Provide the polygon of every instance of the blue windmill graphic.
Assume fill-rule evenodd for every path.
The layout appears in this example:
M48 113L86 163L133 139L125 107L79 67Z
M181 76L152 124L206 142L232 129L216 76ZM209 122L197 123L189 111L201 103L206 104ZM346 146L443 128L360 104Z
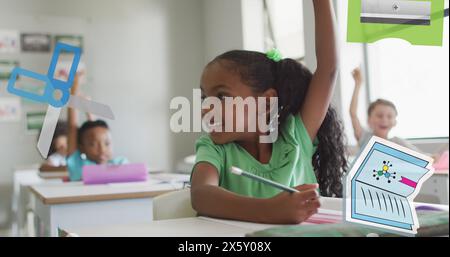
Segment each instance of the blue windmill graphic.
M84 112L88 112L108 119L114 119L114 114L109 106L77 96L69 94L72 87L81 57L81 48L58 42L55 46L55 48L48 71L46 75L41 74L18 67L14 68L8 83L7 89L9 93L13 94L38 103L45 103L49 105L46 114L37 145L39 151L43 158L47 158L52 139L62 108L66 106L77 109ZM61 53L72 53L74 55L67 81L62 81L54 78L56 67ZM44 93L40 95L33 92L28 92L15 86L19 76L28 77L45 83Z

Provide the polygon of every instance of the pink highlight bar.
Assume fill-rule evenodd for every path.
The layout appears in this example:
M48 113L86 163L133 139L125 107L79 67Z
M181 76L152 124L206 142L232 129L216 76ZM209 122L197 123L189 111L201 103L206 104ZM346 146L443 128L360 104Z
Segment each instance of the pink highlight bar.
M141 182L147 181L148 177L148 172L145 164L124 164L122 165L94 165L84 166L83 169L82 178L85 185L105 184L116 183Z
M327 224L335 224L342 223L342 215L338 215L325 213L320 213L320 212L314 215L313 215L302 224L310 225Z
M417 182L415 182L407 178L403 177L402 178L399 182L404 184L413 188L416 188L417 186Z

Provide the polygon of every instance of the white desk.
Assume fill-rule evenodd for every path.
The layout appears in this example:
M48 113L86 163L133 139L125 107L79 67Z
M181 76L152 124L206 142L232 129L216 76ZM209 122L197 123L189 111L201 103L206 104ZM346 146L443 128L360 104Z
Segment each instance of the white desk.
M251 229L247 228L239 227L223 223L219 223L202 217L194 217L190 218L186 218L173 220L165 220L127 225L121 225L98 227L95 229L72 229L62 228L62 235L69 233L73 235L85 237L107 237L111 236L130 237L240 237L252 231Z
M192 217L180 219L166 220L147 222L125 225L102 226L92 227L86 227L64 226L60 228L63 236L100 237L193 237L242 237L250 233L281 225L262 224L236 221L210 218L206 217ZM325 213L341 216L342 204L342 199L322 198L322 207L318 215ZM421 206L426 205L448 210L448 206L442 205L421 204L417 203ZM305 222L301 224L301 226L313 224Z
M439 204L444 204L449 205L449 170L439 170L434 172L433 176L426 181L423 184L419 194L416 198L416 201L432 203Z
M48 183L62 183L61 177L46 177L40 176L38 171L39 165L34 165L26 167L16 167L14 171L13 178L13 185L12 208L13 217L12 228L12 236L25 236L24 229L26 223L27 217L27 211L30 207L30 196L28 188L29 186L34 185Z
M61 236L101 237L243 237L247 234L257 231L281 225L261 224L237 221L217 219L206 217L191 217L187 218L155 221L124 225L104 226L98 226L94 228L79 228L67 226L61 228Z
M188 218L147 222L125 225L103 226L98 226L94 228L69 226L61 227L63 236L68 234L85 237L107 237L111 236L130 237L242 237L249 233L281 225L262 224L229 220L217 219L206 217L192 217ZM323 198L321 213L332 213L340 218L341 200L339 199ZM313 224L305 222L303 225Z
M50 172L38 172L38 176L43 179L58 179L62 180L67 179L68 181L69 177L69 173L66 171L52 171Z
M159 195L183 188L183 183L159 183L160 181L151 180L144 183L131 183L104 185L85 186L81 182L77 182L49 185L35 185L30 187L30 189L36 199L34 208L36 232L38 236L57 236L58 231L58 227L75 226L90 226L137 223L142 222L151 221L153 213L152 206L152 198Z

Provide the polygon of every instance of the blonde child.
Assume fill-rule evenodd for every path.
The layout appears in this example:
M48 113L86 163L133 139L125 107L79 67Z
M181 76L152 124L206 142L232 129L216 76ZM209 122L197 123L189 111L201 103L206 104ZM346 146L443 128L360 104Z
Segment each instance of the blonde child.
M350 107L350 113L355 137L360 147L364 147L373 135L381 138L386 139L415 151L421 151L416 147L402 138L396 137L390 137L390 132L397 124L397 120L398 112L396 106L388 100L380 99L370 104L368 111L368 118L367 122L370 129L363 128L357 114L360 90L363 84L363 79L360 68L355 68L352 73L355 83L355 87Z

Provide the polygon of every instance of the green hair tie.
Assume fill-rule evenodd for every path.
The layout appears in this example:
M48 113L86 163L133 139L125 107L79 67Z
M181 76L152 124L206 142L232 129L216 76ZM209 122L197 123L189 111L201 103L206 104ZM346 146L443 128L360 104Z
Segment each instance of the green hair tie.
M283 58L281 52L277 49L275 48L267 52L267 57L272 60L276 62L280 62Z

